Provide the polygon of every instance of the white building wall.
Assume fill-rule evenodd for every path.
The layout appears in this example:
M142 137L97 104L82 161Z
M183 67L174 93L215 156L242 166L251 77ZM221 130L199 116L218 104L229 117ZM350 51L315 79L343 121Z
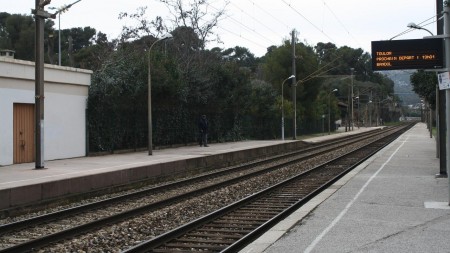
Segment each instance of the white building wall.
M44 94L45 98L44 103L44 160L50 160L84 156L86 148L86 104L92 71L51 65L45 65L44 79L45 77ZM0 165L8 165L13 163L13 103L25 103L34 104L35 89L34 74L34 62L30 62L10 59L0 58Z

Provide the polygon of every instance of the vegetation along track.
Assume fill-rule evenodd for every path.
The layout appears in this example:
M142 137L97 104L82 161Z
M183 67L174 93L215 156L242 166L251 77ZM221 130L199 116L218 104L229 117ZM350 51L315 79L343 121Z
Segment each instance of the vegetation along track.
M114 198L70 209L0 226L0 246L1 252L9 252L24 251L77 235L98 228L107 224L112 224L140 214L162 208L171 204L179 202L193 195L199 195L259 175L274 169L270 163L277 163L276 167L278 168L328 152L332 149L341 148L361 141L375 135L380 135L383 131L376 131L355 136L350 140L339 139L285 155L223 170L174 183L138 192L128 195Z

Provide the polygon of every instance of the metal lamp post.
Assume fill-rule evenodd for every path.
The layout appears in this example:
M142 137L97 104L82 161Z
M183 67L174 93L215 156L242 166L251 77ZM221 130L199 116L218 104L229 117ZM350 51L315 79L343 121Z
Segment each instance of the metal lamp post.
M291 76L287 78L282 82L281 89L282 90L281 97L281 107L282 111L281 124L281 132L282 140L284 140L284 101L284 83L288 80L296 77L294 76L296 75L291 75Z
M354 95L353 90L353 76L354 68L350 68L351 72L351 97L350 95L351 101L351 121L350 119L351 128L352 132L354 130L353 126L354 124L353 119L354 121L354 108L353 99Z
M447 177L448 173L446 167L447 167L446 162L447 157L446 152L447 147L446 146L446 133L445 135L446 129L446 119L445 112L448 108L446 109L445 101L446 97L446 91L440 91L438 85L436 88L436 137L437 141L436 143L437 147L436 152L437 150L437 158L440 158L440 169L439 174L436 174L436 177L440 178L441 177ZM416 24L411 22L406 26L412 29L415 29L427 31L433 38L434 34L429 30ZM438 26L438 34L443 32L439 30L439 23ZM432 133L430 129L430 137L432 137ZM442 13L439 10L438 13ZM445 27L441 27L442 30ZM447 51L445 55L448 55ZM447 68L450 66L446 66ZM442 7L442 1L441 4ZM422 121L422 115L421 118Z
M63 8L49 7L49 9L58 10L58 40L58 65L61 66L61 29L60 25L61 17L60 19L61 11L59 11L60 10Z
M167 34L157 40L150 46L148 54L148 155L152 155L152 120L151 101L151 63L150 59L151 51L153 47L157 42L165 40L172 38L172 34Z
M58 65L61 66L61 29L60 24L61 24L60 20L61 22L61 16L60 18L61 13L59 11L58 16Z
M331 125L330 121L331 107L331 95L333 92L337 92L339 90L337 89L333 89L333 90L329 92L328 97L328 135L330 135L331 129L330 131Z
M53 7L49 7L49 9L58 10L55 14L58 14L58 53L58 65L61 66L61 26L60 28L61 20L61 13L65 12L66 11L75 4L81 1L82 0L78 0L69 5L65 5L59 8Z
M359 100L360 102L359 97L360 96L356 96L354 99L355 102L357 99L358 103L357 102L358 106L358 113L357 117L358 116L356 121L358 125L358 130L360 126L360 112L359 107L360 109Z
M60 20L60 16L61 12L59 10L61 10L61 8L51 7L49 7L49 9L56 10L58 10L57 14L58 14L58 65L61 66L61 35Z

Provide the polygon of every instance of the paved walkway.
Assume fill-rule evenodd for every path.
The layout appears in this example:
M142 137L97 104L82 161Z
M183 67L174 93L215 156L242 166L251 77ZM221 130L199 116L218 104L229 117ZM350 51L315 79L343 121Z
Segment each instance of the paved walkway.
M279 140L273 140L269 141L247 141L226 143L212 144L208 147L190 146L185 146L177 148L170 148L159 150L154 150L153 155L149 156L147 151L91 157L83 157L68 159L45 161L45 165L46 169L35 169L35 163L30 163L18 164L0 167L0 189L23 186L32 184L41 183L81 176L100 174L106 172L123 170L129 168L148 165L164 163L198 157L238 150L255 148L279 144L283 142ZM286 142L291 142L291 140L287 140Z
M191 146L185 146L177 148L170 148L159 150L154 150L152 156L148 155L147 151L91 157L84 157L49 161L45 161L45 167L48 169L35 170L35 163L18 164L0 167L0 190L4 189L54 181L64 179L98 174L111 171L118 171L134 167L165 163L193 158L225 153L233 151L252 149L286 143L292 142L292 140L268 140L266 141L246 141L211 144L207 147ZM310 141L315 142L324 140L371 130L375 128L360 128L350 132L341 132L330 135L319 136L308 138L303 141Z
M434 139L430 138L425 124L419 123L388 146L294 213L265 234L240 252L294 253L304 252L450 252L450 227L449 180L445 178L434 178L439 171L439 161L436 156Z

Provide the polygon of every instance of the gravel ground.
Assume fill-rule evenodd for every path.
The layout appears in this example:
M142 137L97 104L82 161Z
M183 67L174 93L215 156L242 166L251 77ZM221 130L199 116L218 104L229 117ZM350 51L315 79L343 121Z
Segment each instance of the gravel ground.
M38 252L119 252L132 246L161 234L179 226L230 204L254 193L284 180L313 167L317 164L333 158L345 153L356 148L353 146L348 146L330 154L321 155L307 161L292 165L270 173L267 173L258 177L197 197L157 211L148 213L123 222L99 229L65 242L43 249Z
M151 212L147 213L111 226L106 226L68 241L59 243L40 250L39 252L118 252L163 233L216 210L293 176L316 165L348 152L365 144L359 143L352 145L348 145L336 151L315 157L306 161L277 170L188 200ZM41 237L46 234L55 232L108 216L114 213L128 210L154 202L224 180L225 178L239 177L249 172L245 171L205 181L201 184L193 185L167 191L104 208L98 211L84 214L61 221L56 224L40 225L35 228L28 229L24 232L8 235L8 238L0 236L0 249L15 241L17 243L25 239ZM39 212L2 220L0 224L22 219L67 208L69 206L62 206ZM69 207L92 202L124 194L123 192L89 199L78 203L72 203ZM250 171L260 170L275 165L273 163L254 168ZM281 163L293 158L279 160L277 163ZM134 192L142 189L134 189L126 192ZM153 185L145 188L155 187Z

